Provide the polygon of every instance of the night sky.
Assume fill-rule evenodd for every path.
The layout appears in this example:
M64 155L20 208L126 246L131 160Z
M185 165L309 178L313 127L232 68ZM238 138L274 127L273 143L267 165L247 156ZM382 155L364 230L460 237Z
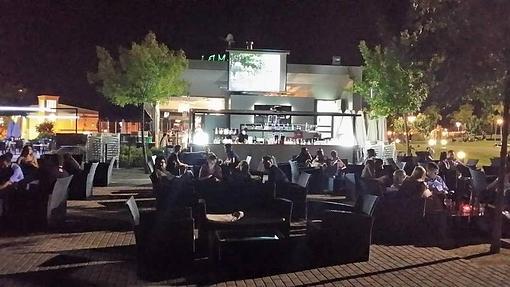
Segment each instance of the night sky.
M396 33L404 21L408 5L408 0L358 0L268 1L262 0L254 1L186 0L178 1L78 0L46 1L0 0L0 81L5 83L20 84L29 89L35 103L36 94L47 93L60 95L64 103L100 110L103 117L114 118L131 114L129 109L123 111L108 104L87 82L86 71L95 71L97 64L94 46L99 45L115 51L119 45L127 46L133 41L140 41L149 30L154 31L159 39L173 49L184 49L189 59L198 59L203 55L224 52L225 44L220 38L231 32L237 41L236 46L244 46L245 40L253 40L255 48L287 49L291 51L288 63L330 64L332 55L341 55L343 65L361 65L361 60L357 46L360 40L366 40L370 43L380 43L379 25L382 21L389 30Z

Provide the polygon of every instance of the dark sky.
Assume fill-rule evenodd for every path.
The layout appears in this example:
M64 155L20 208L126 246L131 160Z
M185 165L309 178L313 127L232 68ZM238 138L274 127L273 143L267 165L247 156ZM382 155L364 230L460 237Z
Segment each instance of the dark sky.
M253 40L256 48L287 49L291 51L289 63L329 64L333 55L340 55L344 65L359 65L361 61L357 46L360 40L366 40L371 43L379 43L377 21L386 22L391 30L398 31L408 7L408 0L316 0L308 1L260 0L248 1L192 0L172 1L168 0L152 1L106 0L34 0L30 1L16 0L0 0L0 81L21 84L30 89L31 94L48 93L57 94L62 97L62 102L100 110L103 117L119 113L119 109L114 109L87 83L86 72L96 70L95 45L103 46L114 51L119 45L128 46L131 41L139 41L150 30L154 31L159 39L173 49L183 49L189 58L197 60L200 56L224 51L225 45L219 38L229 33L233 34L239 46L247 40Z

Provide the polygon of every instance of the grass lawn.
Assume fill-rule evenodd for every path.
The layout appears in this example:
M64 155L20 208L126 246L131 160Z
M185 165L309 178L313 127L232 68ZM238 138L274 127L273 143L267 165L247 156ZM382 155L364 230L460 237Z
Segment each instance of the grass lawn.
M438 159L441 151L453 150L456 152L462 151L466 153L466 159L479 159L478 166L486 165L490 165L490 158L499 157L500 151L500 147L495 145L497 141L484 141L468 142L450 142L443 148L439 145L435 146L434 149L435 153L433 157ZM415 149L412 151L425 151L428 142L422 141L417 142L411 142L411 146ZM397 150L400 151L405 152L405 144L397 144Z

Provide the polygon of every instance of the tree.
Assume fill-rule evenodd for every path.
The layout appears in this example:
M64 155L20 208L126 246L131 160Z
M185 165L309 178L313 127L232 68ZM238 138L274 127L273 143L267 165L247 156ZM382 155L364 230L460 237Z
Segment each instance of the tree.
M38 138L49 138L55 135L54 130L54 123L52 122L46 121L36 126L36 131L39 133Z
M483 122L482 118L476 115L473 104L464 104L460 106L458 110L453 113L451 117L451 123L454 124L459 121L465 128L469 135L476 135L480 130L482 126Z
M507 163L506 159L508 127L510 119L508 110L510 103L510 78L507 74L510 70L510 22L507 17L510 13L510 3L505 0L412 0L413 13L410 28L401 34L410 44L410 54L413 59L426 59L429 63L429 81L431 88L431 96L444 105L477 93L485 96L478 99L483 102L488 99L496 103L503 100L503 117L501 155L500 178L504 178ZM501 214L503 203L504 181L500 181L496 194L495 215L492 233L491 251L496 253L500 251L501 243L502 218ZM497 95L495 99L490 99L484 91L493 91L488 95Z
M486 116L486 122L490 127L491 125L491 131L495 134L497 134L498 121L499 122L503 120L503 113L504 107L502 102L498 103L500 104L494 104L490 106L490 111Z
M430 135L431 131L435 129L437 125L442 118L440 110L436 105L432 105L427 107L424 111L418 114L415 121L413 125L415 132L422 134L424 137L428 137Z
M381 48L381 46L377 46L371 49L362 41L359 46L364 62L363 78L361 82L355 83L354 88L355 92L364 97L368 104L371 116L383 116L402 117L407 118L407 116L419 110L421 105L428 95L428 87L423 81L423 73L412 62L408 63L402 62L399 58L398 51L394 48ZM406 145L408 154L410 154L410 147L408 138L406 135ZM407 120L403 122L406 134L408 134Z
M118 53L118 59L114 59L105 48L97 47L98 66L96 73L88 73L89 82L97 87L98 92L102 94L113 103L120 106L130 105L139 105L141 112L141 124L143 155L147 164L147 154L144 136L145 114L144 104L154 104L169 97L185 95L188 85L181 77L187 67L188 62L182 50L176 51L170 50L165 44L157 42L155 33L149 32L141 43L132 43L129 49L120 47Z

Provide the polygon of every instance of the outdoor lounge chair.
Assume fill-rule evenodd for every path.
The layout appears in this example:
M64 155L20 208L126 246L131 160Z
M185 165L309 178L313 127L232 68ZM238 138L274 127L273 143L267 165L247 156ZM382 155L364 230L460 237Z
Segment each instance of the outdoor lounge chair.
M146 279L155 279L161 276L165 276L170 272L185 270L193 262L195 250L194 237L194 221L192 217L190 208L168 210L161 212L154 210L139 210L134 197L130 197L126 203L128 206L132 216L132 220L136 243L137 257L137 271L139 276Z
M67 211L67 207L68 189L73 176L72 175L67 177L61 178L57 178L53 188L53 190L49 197L48 201L47 214L47 218L48 226L54 226L64 223Z
M374 220L373 215L378 197L373 195L361 195L355 206L352 206L334 202L322 201L313 201L308 203L308 208L307 233L309 246L314 257L314 261L321 261L317 263L334 264L349 262L367 261L369 257L372 238L372 228Z
M113 167L117 159L117 157L112 157L109 162L100 162L96 170L93 183L94 183L94 186L106 186L110 185L113 168Z
M84 199L88 198L92 196L93 190L93 182L96 170L99 163L95 162L88 166L88 170L86 169L80 173L75 175L72 180L70 186L69 195L69 199Z

